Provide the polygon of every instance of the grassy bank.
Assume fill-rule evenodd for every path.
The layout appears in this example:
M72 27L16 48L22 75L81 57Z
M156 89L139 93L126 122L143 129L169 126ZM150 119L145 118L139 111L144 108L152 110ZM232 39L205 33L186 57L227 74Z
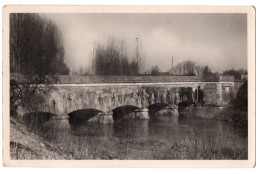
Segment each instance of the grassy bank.
M40 159L71 159L71 157L66 154L63 149L61 149L53 144L51 143L50 143L40 136L28 130L25 126L15 119L11 117L10 124L10 155L11 159L27 160Z

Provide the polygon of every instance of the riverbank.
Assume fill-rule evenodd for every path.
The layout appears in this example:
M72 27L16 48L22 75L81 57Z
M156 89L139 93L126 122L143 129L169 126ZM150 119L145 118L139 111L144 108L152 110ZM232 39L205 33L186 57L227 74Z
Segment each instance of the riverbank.
M65 153L64 154L64 150L50 143L43 138L36 134L28 130L25 126L20 123L15 119L11 117L10 120L10 153L11 159L27 160L42 159L71 159L73 158Z

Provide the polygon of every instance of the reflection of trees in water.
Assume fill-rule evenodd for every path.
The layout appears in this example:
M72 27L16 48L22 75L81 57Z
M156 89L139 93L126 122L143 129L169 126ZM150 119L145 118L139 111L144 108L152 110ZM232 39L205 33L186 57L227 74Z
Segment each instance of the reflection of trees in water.
M41 129L42 129L43 125L47 122L54 116L56 116L55 114L46 112L33 112L25 114L23 116L23 122L30 131L37 132Z
M117 133L127 137L128 136L133 132L135 127L134 125L136 121L136 118L132 118L128 115L121 118L114 122L114 128Z
M113 111L114 127L115 131L123 135L124 136L129 136L130 133L133 132L135 123L137 118L136 117L135 111L140 108L137 107L128 105L129 106L124 106L114 109Z

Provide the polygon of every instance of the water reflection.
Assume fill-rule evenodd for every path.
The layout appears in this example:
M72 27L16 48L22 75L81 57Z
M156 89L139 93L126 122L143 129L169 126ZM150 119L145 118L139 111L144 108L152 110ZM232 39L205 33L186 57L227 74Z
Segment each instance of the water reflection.
M109 139L113 138L124 139L136 139L140 138L147 139L165 139L163 138L169 139L177 137L177 138L181 139L185 137L193 136L195 134L202 138L209 139L208 137L216 139L218 141L223 140L227 141L232 147L233 139L236 135L236 142L246 146L247 140L247 133L245 129L241 129L237 128L234 136L234 124L229 122L190 116L189 117L185 117L168 114L169 115L163 115L151 116L149 120L145 120L135 119L132 117L126 117L122 116L122 118L127 118L124 122L118 123L116 120L114 124L102 124L86 122L83 124L76 125L76 129L69 124L69 120L55 120L51 119L51 120L46 119L46 123L44 122L43 128L37 130L45 130L41 133L45 136L54 136L61 137L61 134L65 134L65 136L81 137L87 139L87 137L100 137L103 139ZM54 137L48 137L51 139L57 139ZM37 120L38 126L40 125ZM30 121L33 123L36 121Z
M165 115L161 116L153 117L149 120L135 120L129 123L133 125L126 125L131 128L129 130L123 129L117 129L114 124L103 124L87 123L89 124L80 126L73 135L85 135L100 136L106 138L112 137L127 138L141 138L139 137L147 138L160 137L167 138L171 134L175 133L183 136L197 132L202 136L209 136L219 138L221 139L225 136L233 136L233 125L227 122L210 119L201 118L195 117L182 117L171 115Z
M119 116L117 120L112 124L106 124L89 122L85 122L85 118L80 124L70 124L68 119L62 119L59 117L52 117L50 120L46 119L41 129L38 129L42 136L51 142L60 146L61 145L68 149L72 149L73 153L82 152L78 149L90 148L93 153L99 153L107 150L116 154L123 159L147 159L192 159L194 157L189 157L183 149L193 149L194 154L196 152L198 147L200 147L199 155L204 155L209 151L218 148L219 156L215 159L222 159L223 154L225 158L232 159L234 158L234 150L240 149L239 154L243 156L242 151L246 152L248 142L246 130L242 128L236 128L236 132L234 132L234 125L230 122L192 116L184 117L170 114L166 115L151 115L149 120L136 119L131 116L131 112L125 115ZM89 114L89 112L84 112L85 114L79 116L79 118L83 118L86 113ZM203 156L203 158L210 159L214 157ZM172 156L168 157L166 156L170 151ZM83 158L88 159L89 155ZM142 153L148 156L142 156ZM196 156L195 158L201 159ZM33 123L36 121L30 121Z

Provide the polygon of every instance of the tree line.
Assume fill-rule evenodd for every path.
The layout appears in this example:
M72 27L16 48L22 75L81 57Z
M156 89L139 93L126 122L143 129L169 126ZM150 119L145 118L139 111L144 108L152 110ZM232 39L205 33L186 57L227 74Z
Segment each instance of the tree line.
M122 41L120 41L110 38L107 42L106 44L96 44L96 46L94 49L94 55L92 63L92 69L94 74L97 75L101 75L105 76L112 75L125 75L123 76L132 75L138 75L139 73L140 61L134 58L135 59L130 60L128 56L127 56L125 43Z
M64 48L62 42L61 33L55 24L50 20L38 14L30 13L11 13L10 16L10 73L20 73L26 75L39 75L43 74L47 75L62 74L69 74L69 69L64 62Z
M238 80L247 75L247 70L243 69L239 69L237 70L233 68L233 69L224 70L222 73L216 72L213 73L211 69L208 65L197 65L196 62L190 61L184 61L179 63L172 68L166 73L161 71L158 66L158 65L152 67L150 73L152 75L174 75L193 76L200 76L206 78L211 76L220 75L227 75L234 76L235 79Z
M195 76L193 75L202 76L209 76L214 74L211 70L206 64L206 66L200 65L196 65L196 63L192 61L184 61L179 63L169 70L169 73L173 75L180 75Z
M247 75L247 70L241 69L237 70L233 69L231 69L223 71L223 75L230 75L234 76L235 79L241 79L241 75Z
M9 42L10 46L10 72L13 73L22 74L23 76L18 75L18 76L10 81L10 105L11 115L16 115L17 110L20 106L24 108L32 109L36 112L38 107L42 105L44 101L44 96L53 88L52 84L57 82L57 74L69 75L69 69L64 62L64 48L62 42L61 32L52 21L38 14L28 13L13 13L9 15L10 21L10 38Z

